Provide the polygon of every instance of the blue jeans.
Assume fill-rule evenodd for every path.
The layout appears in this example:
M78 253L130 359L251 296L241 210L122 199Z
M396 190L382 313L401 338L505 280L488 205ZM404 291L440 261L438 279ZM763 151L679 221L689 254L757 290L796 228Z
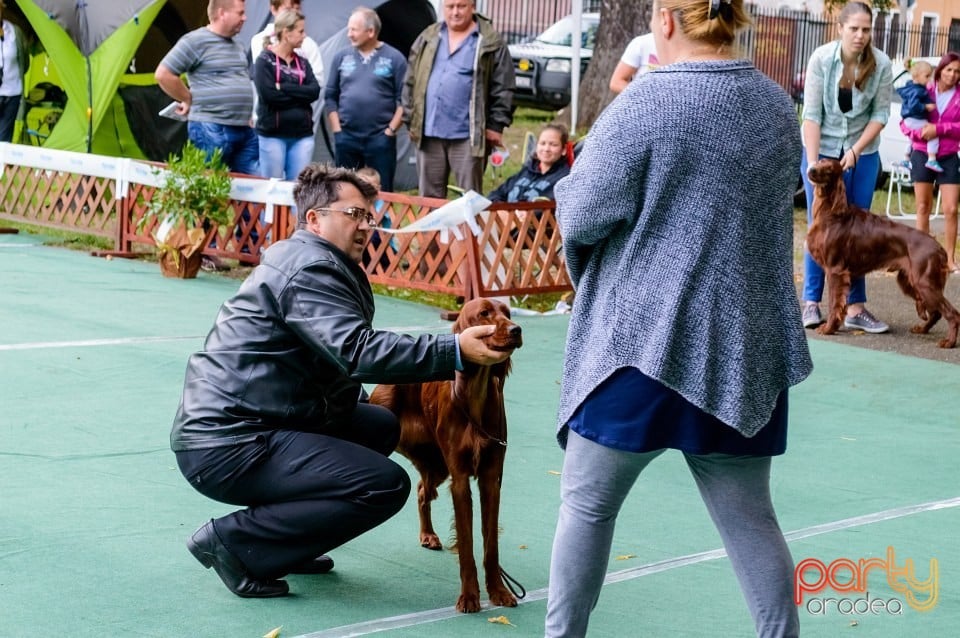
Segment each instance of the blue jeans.
M392 192L396 166L396 137L387 135L381 131L370 135L358 135L345 130L335 134L335 161L338 166L355 169L366 166L377 170L380 176L381 184L381 190L385 192Z
M230 171L250 175L258 175L258 167L259 147L255 130L248 126L238 126L217 124L208 122L201 122L189 121L188 126L188 138L197 147L206 152L208 158L213 155L214 150L220 148L222 155L222 159Z
M880 164L879 152L861 155L854 168L845 172L843 176L846 189L848 202L867 210L871 206ZM802 295L802 301L820 302L825 284L824 272L805 249L804 256L804 281ZM863 277L851 278L851 284L847 299L847 305L866 302L865 281ZM813 187L806 175L808 164L804 153L802 160L801 169L807 204L807 214L808 228L812 221ZM827 156L820 155L821 159Z
M312 159L315 143L314 136L298 137L269 137L258 134L260 162L260 173L262 177L284 179L290 181L296 180L302 170L309 164Z

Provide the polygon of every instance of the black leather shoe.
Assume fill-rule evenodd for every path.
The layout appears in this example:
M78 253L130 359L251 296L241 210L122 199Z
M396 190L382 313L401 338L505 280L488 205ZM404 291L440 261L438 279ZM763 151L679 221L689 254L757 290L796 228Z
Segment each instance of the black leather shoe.
M213 568L229 590L237 596L253 598L277 597L287 595L289 590L287 582L280 580L258 580L249 575L244 565L228 551L221 541L214 528L212 520L196 531L187 542L187 548L204 567Z
M334 567L334 563L333 559L326 555L322 555L312 559L293 569L290 573L295 574L324 574L330 572Z

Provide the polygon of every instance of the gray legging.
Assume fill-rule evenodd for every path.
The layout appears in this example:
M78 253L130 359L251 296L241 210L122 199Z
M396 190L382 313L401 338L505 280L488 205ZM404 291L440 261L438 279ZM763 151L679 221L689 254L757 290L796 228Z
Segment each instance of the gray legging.
M641 471L662 452L634 453L619 451L590 441L570 431L561 478L561 504L552 552L545 634L548 638L585 636L590 614L597 602L606 572L617 515L623 502ZM769 492L770 457L740 456L721 454L698 455L684 454L685 458L709 512L720 534L753 618L758 637L796 637L799 633L798 611L792 597L793 561L776 518Z

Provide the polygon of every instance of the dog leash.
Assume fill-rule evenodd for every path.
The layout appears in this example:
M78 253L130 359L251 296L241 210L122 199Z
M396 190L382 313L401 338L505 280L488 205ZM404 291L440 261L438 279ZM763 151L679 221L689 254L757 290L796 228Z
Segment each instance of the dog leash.
M504 439L500 439L493 436L488 433L481 427L476 423L469 419L469 414L468 416L468 423L473 427L478 430L480 434L504 447L507 447L507 441Z
M456 406L463 415L469 425L475 429L482 435L488 439L493 441L504 447L507 447L507 443L506 439L501 439L491 435L477 423L472 419L469 413L457 399L457 395L455 390L451 393ZM505 414L501 416L505 421Z
M525 598L526 594L525 588L515 579L506 572L501 566L499 569L502 580L504 584L516 598L521 599ZM517 590L518 587L519 593Z

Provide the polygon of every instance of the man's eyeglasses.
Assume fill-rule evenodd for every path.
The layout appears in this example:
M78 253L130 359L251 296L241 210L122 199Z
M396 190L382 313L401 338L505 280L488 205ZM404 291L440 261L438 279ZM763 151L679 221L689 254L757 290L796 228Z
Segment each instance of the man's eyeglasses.
M375 216L367 209L360 207L351 207L346 209L328 208L314 208L315 211L334 212L340 212L350 217L356 222L365 221L372 228L377 226L377 222Z

